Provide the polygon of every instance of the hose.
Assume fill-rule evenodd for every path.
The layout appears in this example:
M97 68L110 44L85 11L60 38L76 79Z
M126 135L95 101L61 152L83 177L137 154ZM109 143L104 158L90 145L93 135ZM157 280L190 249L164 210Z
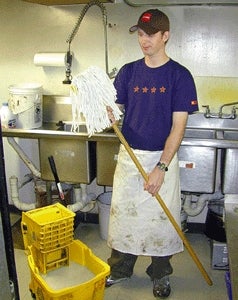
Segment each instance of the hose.
M107 74L109 74L108 67L108 51L107 32L107 14L105 6L99 1L97 0L93 0L86 4L82 10L80 15L76 23L74 28L66 41L68 44L69 42L69 52L70 50L70 45L77 33L83 19L88 10L91 6L95 5L99 7L102 13L104 29L105 48L105 62L106 70Z

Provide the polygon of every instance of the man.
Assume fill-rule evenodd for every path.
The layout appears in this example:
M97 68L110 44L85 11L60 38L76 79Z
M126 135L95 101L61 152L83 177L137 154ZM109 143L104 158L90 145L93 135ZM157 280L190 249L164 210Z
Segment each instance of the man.
M178 224L180 221L180 190L177 151L181 143L186 125L188 114L198 110L196 90L192 76L186 68L169 58L165 50L165 46L169 38L169 19L165 14L157 9L151 9L141 14L137 24L130 28L130 32L137 31L139 44L144 54L144 58L123 66L116 77L114 84L117 91L117 103L124 112L122 132L148 176L148 181L144 183L142 177L123 146L120 147L117 165L114 176L112 200L109 227L108 244L112 249L111 256L108 260L111 270L111 275L107 278L106 286L110 286L132 276L135 263L139 255L151 256L151 262L146 271L153 282L153 296L163 298L168 297L171 291L169 277L173 271L170 261L172 255L183 251L183 243L157 201L153 196L158 192ZM112 109L108 108L108 114L111 121L115 122Z

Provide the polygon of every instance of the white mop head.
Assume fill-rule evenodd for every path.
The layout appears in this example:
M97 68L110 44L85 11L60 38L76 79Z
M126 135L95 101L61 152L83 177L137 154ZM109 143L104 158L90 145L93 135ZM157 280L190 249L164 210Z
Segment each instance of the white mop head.
M80 74L73 78L71 91L72 105L73 122L72 127L72 131L77 132L80 122L82 125L82 114L85 119L87 129L89 136L90 136L96 132L101 132L106 128L111 126L111 123L108 117L106 106L110 106L112 108L115 120L119 120L122 113L116 104L116 91L113 84L104 70L94 66L92 66Z

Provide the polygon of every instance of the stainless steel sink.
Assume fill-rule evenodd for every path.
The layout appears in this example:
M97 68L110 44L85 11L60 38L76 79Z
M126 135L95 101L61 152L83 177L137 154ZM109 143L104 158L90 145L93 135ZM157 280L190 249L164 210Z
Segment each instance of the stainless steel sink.
M39 138L39 152L40 160L41 178L44 180L54 181L54 177L51 171L48 159L48 157L52 155L54 158L60 181L64 182L77 183L84 183L89 184L96 176L96 143L88 140L68 139L59 138L55 139L47 138Z
M187 127L184 134L184 138L200 140L198 139L218 140L216 139L223 140L229 140L238 141L238 122L234 121L232 127L229 123L233 120L222 120L206 119L202 114L198 113L189 117ZM87 133L87 129L86 124L80 124L77 129L76 133ZM63 130L67 132L71 132L72 126L72 122L66 122L63 127ZM102 134L114 134L114 130L111 126L102 131ZM121 125L118 125L119 129L121 128ZM231 127L230 131L227 126Z
M90 141L86 139L81 140L72 138L70 139L58 138L60 139L54 139L40 138L39 141L40 165L41 169L41 176L43 180L48 180L53 181L54 179L48 161L48 157L52 155L54 157L60 180L64 182L79 183L85 183L89 184L96 176L96 142ZM72 122L68 122L63 125L62 130L70 132L72 127ZM79 133L87 133L86 125L83 124L78 126Z
M113 180L114 172L116 167L118 152L119 152L120 142L118 141L113 141L107 140L109 141L98 141L97 143L97 147L96 151L97 155L97 184L99 185L108 186L112 186L113 184Z
M87 127L86 124L79 124L77 128L76 133L88 133ZM64 131L71 132L72 130L72 123L65 123L63 129ZM105 134L106 133L110 134L114 133L114 129L111 127L107 127L109 128L104 129L101 133Z
M224 166L224 170L222 176L222 190L224 194L238 194L237 176L238 174L238 148L234 148L229 146L225 148L224 155L224 160L223 162ZM232 130L224 130L223 133L223 140L226 141L231 141L234 143L238 142L238 131Z
M238 168L238 149L229 149L229 148L225 150L224 165L224 169L222 181L222 189L224 194L238 194L238 186L237 182Z
M181 145L178 152L179 163L180 169L181 189L182 191L200 193L213 193L215 188L216 172L217 153L217 149L214 147L185 146Z
M182 164L181 173L182 186L183 190L200 191L205 187L207 192L211 192L214 187L213 183L216 179L216 165L222 163L223 167L221 182L223 193L228 194L238 193L237 177L238 171L238 118L234 119L219 119L205 118L203 114L200 113L189 116L184 138L190 141L190 146L180 147L180 163L186 161ZM222 160L216 161L216 153L220 147L224 150ZM203 147L195 147L199 145L198 140ZM196 166L193 168L189 169L190 166ZM188 166L188 168L184 168L184 165ZM187 161L190 162L186 165Z
M183 191L209 193L213 193L215 188L217 162L217 152L219 148L225 149L224 162L224 175L222 179L223 190L226 192L234 191L238 190L238 186L233 182L236 174L238 174L238 120L209 119L205 118L203 114L200 113L189 116L189 117L182 144L179 150L180 171L181 177L181 187ZM97 180L97 184L111 186L116 163L118 150L120 144L118 140L103 139L96 142ZM55 151L62 154L72 146L71 153L76 151L76 155L85 162L86 160L86 165L81 161L77 168L81 172L83 166L87 171L91 163L88 161L89 153L89 142L82 141L81 150L78 149L79 144L73 146L71 140L63 142L63 146L52 144L51 152ZM114 133L113 128L107 128L97 136L111 137ZM85 124L81 124L78 128L77 132L87 134L87 128ZM72 123L68 122L64 125L64 131L71 132ZM71 171L74 167L74 163L71 160L70 168L66 169ZM50 171L47 165L47 178L51 177ZM75 174L76 170L71 177L79 179ZM49 147L49 143L45 142L45 148ZM236 146L237 142L237 149L228 149ZM47 148L46 153L49 154L49 150ZM89 174L86 174L86 178L89 178Z
M87 133L87 128L85 124L80 124L77 129L77 132L82 133ZM71 132L72 128L72 123L65 123L64 126L64 131L66 131Z
M238 118L234 119L211 118L205 118L203 113L197 113L189 115L187 125L188 128L205 129L210 130L208 129L225 130L238 130Z
M216 130L208 129L199 129L187 128L185 131L184 137L187 138L205 139L215 139L216 137Z
M237 140L238 142L238 131L224 131L223 134L223 138L226 140Z

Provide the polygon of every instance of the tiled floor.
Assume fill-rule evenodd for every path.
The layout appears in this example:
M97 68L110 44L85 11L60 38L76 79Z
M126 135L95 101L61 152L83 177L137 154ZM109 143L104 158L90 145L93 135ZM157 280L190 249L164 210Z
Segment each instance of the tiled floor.
M172 290L169 299L174 300L226 300L228 299L224 276L226 271L220 270L212 270L210 260L211 253L210 248L210 243L208 239L205 235L196 233L187 233L186 235L190 243L213 282L212 286L208 285L186 249L184 252L173 257L172 261L174 272L170 278ZM105 289L105 293L104 300L139 300L137 299L150 300L155 299L152 293L152 284L145 272L145 270L150 261L149 257L139 257L135 267L134 274L130 280ZM98 257L105 261L108 257L110 253L110 249L106 246L106 241L100 238L99 229L99 225L95 224L79 224L75 231L75 239L79 239L85 243ZM28 287L30 279L29 269L27 265L27 259L23 250L19 249L15 249L15 254L21 300L28 300L32 299ZM83 299L74 299L77 300L85 300Z

